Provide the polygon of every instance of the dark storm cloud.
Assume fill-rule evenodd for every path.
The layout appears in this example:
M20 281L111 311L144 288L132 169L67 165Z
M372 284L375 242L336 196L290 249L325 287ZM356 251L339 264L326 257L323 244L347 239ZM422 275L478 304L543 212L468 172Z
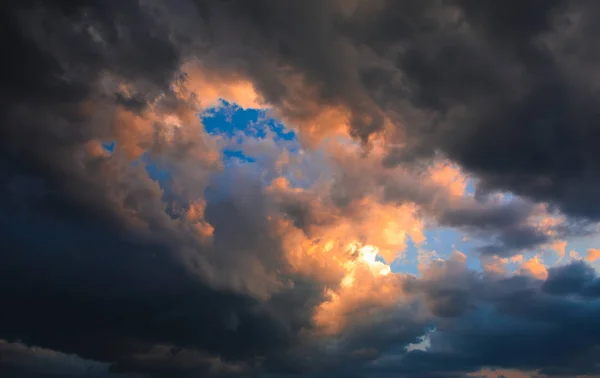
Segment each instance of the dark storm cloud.
M208 22L217 45L236 46L232 41L246 41L245 48L226 49L232 64L251 78L269 101L297 117L311 117L309 104L342 104L350 110L354 135L364 138L383 127L382 116L386 116L402 130L404 148L391 150L386 165L410 162L442 152L479 178L478 192L505 190L539 201L546 201L570 215L595 219L598 206L594 194L600 179L594 145L597 134L594 93L597 83L592 42L595 38L592 20L599 8L591 1L532 1L519 3L484 1L363 2L359 1L253 2L231 1L216 4ZM481 249L483 253L507 255L545 243L549 237L529 226L513 222L495 234L498 241ZM305 98L283 71L302 73L305 86L318 88L317 98ZM459 227L459 218L479 216L459 209L443 215L442 223ZM249 45L262 51L260 58L251 54ZM507 215L500 208L497 217ZM216 56L221 56L221 48L216 48ZM582 72L589 72L589 81Z
M540 281L530 277L518 276L501 279L483 275L475 275L454 259L441 264L422 282L410 284L413 289L424 290L428 302L436 304L446 303L447 292L468 293L468 306L461 305L462 301L452 301L453 310L445 313L443 320L435 321L435 330L430 335L430 346L426 351L415 350L396 359L390 358L387 365L382 363L375 367L377 371L416 376L433 371L458 373L478 370L481 366L521 369L525 371L538 371L542 375L567 377L582 374L598 374L600 367L597 363L600 341L600 328L597 321L600 309L600 302L584 294L585 288L598 279L594 271L585 263L577 262L558 268L550 269L548 281ZM446 287L443 291L431 289L436 287ZM568 296L578 293L579 297Z
M77 378L84 377L95 378L120 377L110 374L107 364L102 364L92 361L88 361L75 356L61 353L55 351L38 348L30 348L21 343L8 343L4 341L0 341L0 364L2 367L3 376L9 378L29 378L46 377L57 378L61 377L70 378ZM133 376L129 377L121 376L121 378L134 378Z
M408 142L417 156L437 148L483 179L482 188L506 190L555 204L569 214L598 218L598 205L592 194L598 189L598 158L594 144L598 135L597 118L597 79L586 80L584 72L591 77L596 77L595 69L589 64L592 49L588 42L596 39L592 24L599 9L594 1L564 2L527 1L517 4L511 2L467 1L458 3L460 14L455 22L438 18L426 27L424 22L405 51L397 56L397 66L405 75L412 107L435 115L435 122L428 125L407 124Z
M177 197L148 178L142 165L133 166L118 148L128 141L114 120L121 106L141 113L150 101L164 95L159 105L168 106L172 81L180 75L178 70L185 47L169 39L174 32L156 18L151 8L134 1L114 2L79 1L63 2L8 2L2 4L2 40L8 65L2 71L1 102L0 201L0 233L2 246L0 256L0 338L39 346L111 365L113 369L127 372L162 373L172 367L175 373L218 374L227 370L231 360L243 362L286 346L293 336L287 320L293 318L283 305L269 306L259 297L272 289L255 278L275 270L278 245L265 236L264 215L249 182L241 182L246 200L235 194L207 204L207 216L220 230L214 234L215 248L222 251L207 258L207 248L177 226L178 221L167 214L162 198ZM185 167L185 152L195 146L177 149L178 159L172 159L175 180ZM171 348L196 356L195 361L206 361L191 366L169 356ZM90 141L117 141L117 148L110 158L98 145L90 152ZM128 84L128 94L104 79L110 76ZM192 179L183 183L188 191L199 190ZM297 308L305 299L300 294L290 307ZM193 166L197 175L208 169L197 163ZM294 322L305 324L305 315L297 314ZM80 376L92 376L96 373L83 371Z
M405 161L442 152L482 178L481 188L506 190L557 205L569 214L595 218L599 216L595 193L600 182L596 141L598 136L596 91L598 86L595 47L595 17L600 9L594 1L530 1L520 3L487 1L361 2L326 1L282 2L257 1L253 2L233 1L218 3L210 19L216 42L243 40L260 48L267 60L244 54L248 49L230 52L230 58L247 59L243 69L274 104L298 95L283 78L263 68L285 66L304 75L306 82L319 88L319 101L324 104L345 104L352 113L352 131L363 138L381 128L383 113L401 125L407 147L393 152L388 162ZM294 98L295 112L302 112L302 102L310 99Z
M206 66L223 71L236 70L252 78L267 100L275 104L292 104L288 111L301 116L308 109L301 104L315 99L300 98L277 68L287 67L304 75L306 83L318 87L321 104L344 103L353 114L353 132L364 137L381 128L383 113L396 121L403 121L408 147L396 152L400 158L410 152L419 157L440 150L483 179L481 187L506 190L556 204L570 214L594 217L597 166L594 143L596 139L594 90L596 83L593 59L594 15L598 10L594 2L527 1L522 4L468 1L456 2L345 2L330 1L282 2L202 1L196 11L197 30L206 24L207 36L197 37L213 42L202 58ZM79 37L72 39L77 55L70 58L132 77L148 75L163 83L176 68L177 52L165 37L170 33L177 42L182 40L178 29L166 30L164 25L135 10L134 5L124 5L117 9L94 10L99 4L90 4L90 15L118 13L124 25L140 25L124 34L110 25L89 23L104 42L120 52L107 57ZM171 8L185 8L178 1ZM581 72L589 72L590 81ZM135 39L135 50L129 47ZM153 30L145 34L138 30Z
M284 322L268 311L263 303L253 298L227 291L216 291L191 276L174 254L173 240L164 236L158 241L127 232L75 204L44 198L34 202L31 195L23 205L2 204L5 211L0 219L3 245L0 286L0 301L4 310L0 316L0 334L4 338L47 347L93 360L113 363L119 361L127 367L133 355L144 353L155 344L161 344L201 349L225 358L242 360L288 344L289 330ZM214 211L227 211L227 204ZM8 202L16 199L5 195ZM233 268L229 272L232 276L236 274Z
M542 287L545 292L557 295L565 295L576 294L589 297L598 297L600 294L600 281L597 277L595 272L592 267L583 262L577 262L568 265L550 269L548 278Z

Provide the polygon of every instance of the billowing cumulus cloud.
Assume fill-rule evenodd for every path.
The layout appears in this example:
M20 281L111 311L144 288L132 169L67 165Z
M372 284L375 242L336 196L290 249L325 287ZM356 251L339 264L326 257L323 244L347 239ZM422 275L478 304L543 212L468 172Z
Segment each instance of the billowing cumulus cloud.
M238 0L8 1L1 4L0 33L6 64L0 72L0 373L8 377L383 377L600 377L600 290L598 236L600 175L597 120L599 78L596 21L600 8L593 0L497 2L493 1Z

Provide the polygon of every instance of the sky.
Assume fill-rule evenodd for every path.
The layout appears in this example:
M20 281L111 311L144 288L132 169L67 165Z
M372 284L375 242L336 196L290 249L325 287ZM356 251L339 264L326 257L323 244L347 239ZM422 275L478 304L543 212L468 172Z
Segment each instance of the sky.
M0 376L10 378L259 378L413 378L547 378L600 377L600 123L600 58L597 43L600 3L593 0L421 0L186 0L58 1L8 0L0 5L0 40L6 63L0 74Z

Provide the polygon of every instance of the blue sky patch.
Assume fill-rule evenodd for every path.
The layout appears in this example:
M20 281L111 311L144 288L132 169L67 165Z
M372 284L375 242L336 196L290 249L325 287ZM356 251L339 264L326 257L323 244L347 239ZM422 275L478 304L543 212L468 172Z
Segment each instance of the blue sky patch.
M233 138L241 133L249 137L266 138L268 129L275 134L275 140L281 140L292 141L297 139L295 132L287 128L282 124L276 120L268 116L268 111L261 109L243 108L236 104L228 102L224 100L220 100L219 105L204 112L201 117L206 132L214 135L218 134L226 137Z
M113 140L113 142L102 143L102 148L106 151L110 153L114 152L115 147L116 145L116 144Z

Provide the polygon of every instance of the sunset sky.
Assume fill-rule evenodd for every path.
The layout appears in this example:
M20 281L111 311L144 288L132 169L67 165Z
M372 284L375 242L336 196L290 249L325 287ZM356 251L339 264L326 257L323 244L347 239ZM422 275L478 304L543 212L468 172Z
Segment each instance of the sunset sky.
M600 0L5 0L0 7L0 35L4 65L0 72L0 377L13 378L413 378L455 378L600 377Z

